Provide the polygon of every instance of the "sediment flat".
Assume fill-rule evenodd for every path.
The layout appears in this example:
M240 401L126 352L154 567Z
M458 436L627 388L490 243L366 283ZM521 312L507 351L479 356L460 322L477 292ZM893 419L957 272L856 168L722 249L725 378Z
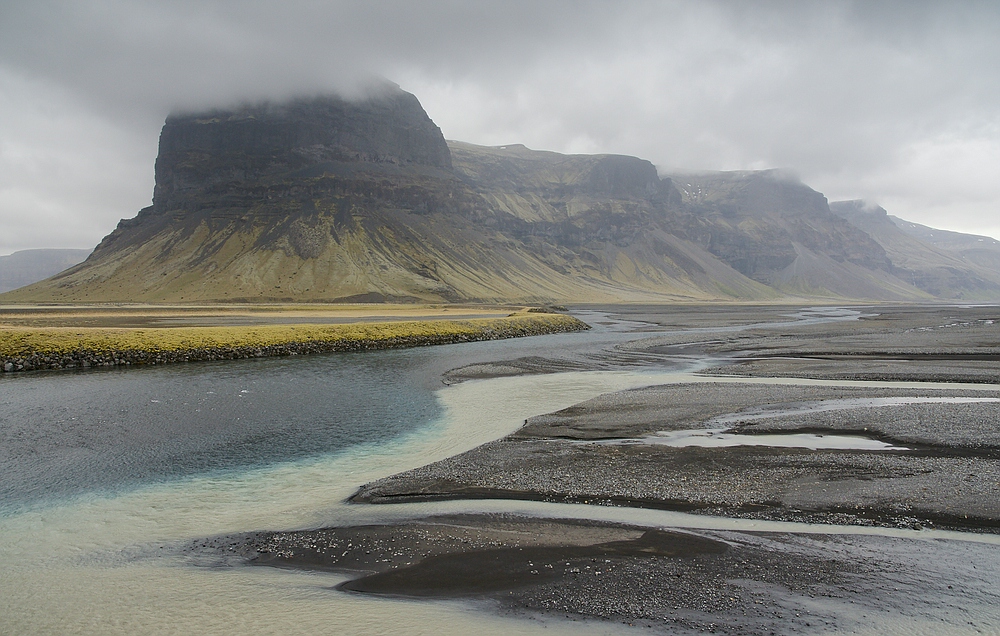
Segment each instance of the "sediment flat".
M670 510L733 518L869 527L872 535L681 531L582 521L467 515L374 526L264 533L215 539L212 550L234 552L253 564L344 572L352 577L340 589L357 593L482 600L505 612L615 621L676 633L711 631L738 634L847 632L891 624L896 631L988 628L1000 622L1000 595L992 578L1000 551L990 542L926 541L920 535L933 528L994 535L1000 532L1000 388L991 356L1000 354L1000 329L996 307L857 307L855 319L818 324L785 315L795 310L734 308L735 317L713 306L701 330L696 310L685 308L674 323L670 308L616 307L617 317L633 321L637 337L598 354L522 358L471 364L445 374L445 382L566 370L650 364L675 355L717 361L702 379L608 394L557 412L530 418L519 431L456 456L361 486L351 501L376 504L465 499L514 499ZM908 381L907 387L878 385L888 379ZM888 532L908 532L912 538L876 536ZM795 384L794 377L832 381ZM868 385L846 384L847 379L876 381Z
M291 532L264 532L199 540L184 551L208 566L236 556L253 565L345 573L353 578L337 586L344 592L419 598L460 599L483 604L500 613L577 620L601 620L618 627L633 626L671 634L706 633L742 634L847 633L889 625L899 631L947 628L957 624L971 632L996 624L998 595L992 577L1000 563L1000 550L991 544L931 542L918 538L853 535L670 530L591 521L473 514L422 518L398 525L372 525Z
M339 303L227 303L223 304L122 304L34 305L30 304L0 305L0 325L7 327L75 327L136 328L191 326L258 326L284 324L335 324L365 322L413 321L486 318L500 318L525 309L522 305L454 304Z
M738 415L763 405L775 411L828 401L867 398L970 397L963 391L777 386L754 384L695 383L661 386L609 394L550 415L533 418L517 433L457 456L365 485L354 497L354 501L375 503L468 498L498 498L572 502L665 509L746 518L851 524L993 530L1000 528L1000 392L980 392L972 396L993 401L964 403L923 403L823 412L800 411L741 424ZM727 415L737 416L724 430L749 436L808 433L878 440L904 450L819 449L743 445L724 447L653 444L659 432L719 429L712 419Z
M890 355L865 357L859 356L838 356L832 354L807 358L765 358L745 361L705 370L704 374L742 377L801 378L827 380L853 380L879 382L922 382L937 383L948 382L970 384L1000 384L1000 358L991 355L979 359L957 355L944 357L931 355L915 356Z

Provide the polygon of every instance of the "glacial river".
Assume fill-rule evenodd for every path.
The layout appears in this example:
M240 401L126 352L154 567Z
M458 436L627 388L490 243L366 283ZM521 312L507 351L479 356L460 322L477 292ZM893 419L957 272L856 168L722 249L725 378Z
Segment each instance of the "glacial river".
M370 598L331 590L340 577L266 568L204 567L173 549L198 537L251 530L303 528L383 521L451 511L504 510L535 514L610 519L649 525L762 530L831 531L830 527L738 521L660 512L518 502L451 502L389 506L348 505L343 502L362 483L467 450L517 429L527 417L557 410L609 391L684 380L705 361L663 357L639 368L479 380L444 386L441 372L468 363L571 351L600 351L637 336L628 323L609 323L588 333L395 351L153 367L140 369L0 376L0 634L233 634L340 634L609 633L614 626L500 617L469 604ZM982 535L969 539L995 543L996 536ZM884 530L888 535L907 536L909 531Z

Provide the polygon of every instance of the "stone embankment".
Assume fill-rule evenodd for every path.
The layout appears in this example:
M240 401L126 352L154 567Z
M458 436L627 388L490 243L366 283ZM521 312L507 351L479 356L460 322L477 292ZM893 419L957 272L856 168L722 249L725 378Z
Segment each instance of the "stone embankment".
M205 328L178 341L178 334L183 328L142 330L136 333L100 334L75 333L76 337L65 335L52 344L51 333L0 331L0 372L10 373L23 371L166 364L170 363L225 360L335 352L348 352L415 347L512 338L587 330L589 326L571 316L549 314L528 316L517 315L499 319L384 323L360 326L350 325L279 327L244 330ZM186 344L200 339L205 343L200 346ZM30 346L33 340L44 344L36 347Z

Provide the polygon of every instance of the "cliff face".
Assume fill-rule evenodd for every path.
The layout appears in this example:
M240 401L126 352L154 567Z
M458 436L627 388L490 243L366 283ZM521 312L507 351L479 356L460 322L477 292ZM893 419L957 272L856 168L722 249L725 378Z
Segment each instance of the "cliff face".
M415 165L451 169L450 153L440 131L427 115L414 96L389 86L382 86L369 98L351 101L334 96L295 100L287 103L250 105L234 110L170 116L162 129L155 169L156 184L153 197L153 208L158 212L246 202L247 196L263 185L285 180L301 171L315 175L357 164L400 167Z
M882 247L863 232L831 213L825 197L807 186L776 171L762 171L680 176L674 180L679 184L686 210L681 231L746 275L761 281L769 281L796 261L802 249L826 256L836 262L852 264L868 270L890 271L891 264Z
M570 155L533 151L519 145L490 148L445 140L413 95L387 84L360 100L330 96L169 117L162 129L152 204L106 237L86 262L56 277L6 296L9 301L143 301L147 302L413 300L436 301L643 301L777 298L783 294L828 298L903 299L927 298L927 293L897 278L884 248L861 229L831 212L823 195L776 172L661 176L649 161L621 155Z
M762 293L855 298L921 298L927 295L892 274L892 265L883 247L862 231L831 212L824 195L776 171L714 173L660 177L651 163L637 158L610 155L584 156L532 151L520 145L486 148L450 141L455 169L494 207L528 222L532 238L540 237L599 262L609 247L632 254L643 253L642 259L661 267L669 263L674 280L689 280L703 290L714 289L726 296L753 297Z

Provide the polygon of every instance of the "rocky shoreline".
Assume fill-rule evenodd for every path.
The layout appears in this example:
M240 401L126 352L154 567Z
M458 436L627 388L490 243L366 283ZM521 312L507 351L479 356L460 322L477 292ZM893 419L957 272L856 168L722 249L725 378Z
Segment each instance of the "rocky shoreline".
M591 328L587 324L572 317L558 314L544 315L535 314L529 317L517 316L477 324L473 321L464 321L470 328L442 333L404 333L383 337L343 337L325 340L312 339L271 344L197 347L156 350L149 348L117 348L105 350L96 350L83 347L61 352L32 351L13 355L0 355L0 373L47 370L80 369L243 359L340 352L350 352L405 348L494 340L580 331ZM427 323L405 323L394 325L396 331L406 328L406 324L419 325Z

